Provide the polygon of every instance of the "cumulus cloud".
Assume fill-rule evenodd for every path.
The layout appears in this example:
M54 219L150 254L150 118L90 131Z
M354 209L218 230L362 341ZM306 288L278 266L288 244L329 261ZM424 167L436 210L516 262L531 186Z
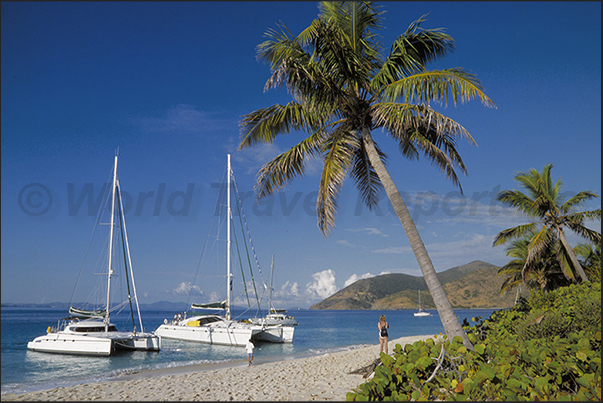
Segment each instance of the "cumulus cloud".
M194 295L203 295L203 291L197 286L189 282L182 282L174 289L173 289L171 293L175 295L187 295L191 294Z
M334 270L328 269L323 271L312 274L313 279L310 283L306 284L306 292L313 296L317 296L323 299L328 297L334 294L339 290L335 282L335 275Z
M282 297L293 296L299 296L299 287L297 282L290 283L288 280L281 288L277 294L278 295Z

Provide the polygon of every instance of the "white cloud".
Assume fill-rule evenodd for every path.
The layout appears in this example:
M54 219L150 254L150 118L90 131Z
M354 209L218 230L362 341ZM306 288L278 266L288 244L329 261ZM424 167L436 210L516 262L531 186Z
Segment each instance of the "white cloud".
M400 246L396 247L392 247L374 250L373 251L374 253L391 254L402 254L407 253L412 251L413 250L409 247L403 247Z
M213 114L206 112L197 110L194 106L184 104L180 104L168 109L158 116L133 118L134 125L139 127L144 133L205 133L212 132L218 128L225 126L225 122L216 118Z
M352 274L344 283L344 288L350 285L359 280L368 278L375 277L375 275L371 273L366 273L359 276L356 274Z
M341 245L352 248L353 248L357 247L353 244L346 240L339 240L335 242Z
M339 290L335 282L335 274L333 270L329 269L323 271L312 274L313 281L307 284L306 285L306 292L313 296L317 296L324 299L334 294Z
M370 228L358 228L346 229L346 231L353 232L364 232L368 235L378 235L383 237L387 237L390 235L385 234L378 229L369 227Z
M299 296L299 287L297 282L290 283L289 281L285 281L287 282L278 290L274 292L273 291L273 296L279 298L285 298L295 296Z
M209 299L210 302L215 302L220 301L218 293L214 291L214 292L211 293Z
M173 289L171 293L175 295L190 295L192 290L192 295L203 295L203 291L197 286L193 285L189 282L182 282L174 289Z

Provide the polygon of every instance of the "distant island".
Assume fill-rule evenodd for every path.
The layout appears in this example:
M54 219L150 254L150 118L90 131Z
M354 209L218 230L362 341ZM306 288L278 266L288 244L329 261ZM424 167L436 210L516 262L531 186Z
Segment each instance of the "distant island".
M418 309L418 294L421 290L421 308L426 309L436 309L423 277L395 273L378 276L360 280L348 286L322 301L311 306L310 309L322 310L326 309L337 310L389 310ZM497 275L499 267L482 261L474 261L464 265L452 268L436 274L443 286L453 308L461 308L470 309L487 308L498 309L512 307L515 301L515 294L500 295L500 290L505 278Z

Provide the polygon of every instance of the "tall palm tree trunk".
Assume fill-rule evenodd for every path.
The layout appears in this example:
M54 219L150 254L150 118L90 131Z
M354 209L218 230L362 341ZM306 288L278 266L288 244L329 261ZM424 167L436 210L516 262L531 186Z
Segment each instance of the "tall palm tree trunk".
M463 340L463 345L470 350L474 349L455 314L443 288L437 276L435 269L409 212L396 186L380 158L368 129L364 129L362 135L363 143L372 166L375 170L398 217L402 224L411 246L419 265L426 283L437 309L446 334L451 339L455 336L460 336Z
M580 275L582 282L589 282L588 278L585 273L575 254L573 248L569 244L565 237L564 232L562 228L558 228L558 232L560 240L571 262L574 267L575 271Z

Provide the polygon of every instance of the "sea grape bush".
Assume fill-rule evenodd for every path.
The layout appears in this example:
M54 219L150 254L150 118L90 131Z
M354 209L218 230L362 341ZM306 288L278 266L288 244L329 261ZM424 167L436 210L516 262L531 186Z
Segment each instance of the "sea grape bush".
M450 339L441 335L403 347L399 344L395 346L393 357L382 353L381 362L372 378L347 394L347 401L386 400L400 401L419 400L512 400L517 401L534 400L601 401L601 283L589 283L566 287L544 294L534 294L511 309L495 311L489 319L473 318L474 326L463 325L475 351L465 349L460 337Z

